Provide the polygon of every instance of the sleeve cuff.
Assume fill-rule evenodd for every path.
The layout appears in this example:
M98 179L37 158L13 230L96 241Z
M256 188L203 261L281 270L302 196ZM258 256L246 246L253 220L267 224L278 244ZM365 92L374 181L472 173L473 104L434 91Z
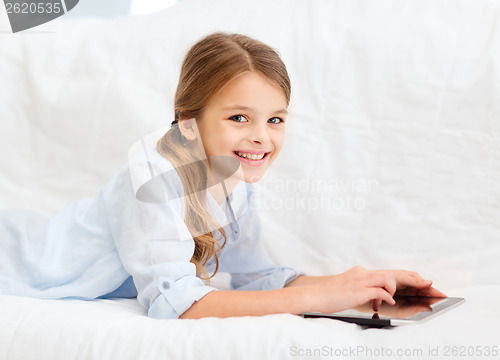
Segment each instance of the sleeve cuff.
M148 316L152 318L163 319L178 319L185 311L191 307L194 302L199 300L204 296L210 292L218 289L214 287L205 285L199 277L191 276L185 276L175 281L170 278L162 277L158 278L157 287L160 293L148 310Z

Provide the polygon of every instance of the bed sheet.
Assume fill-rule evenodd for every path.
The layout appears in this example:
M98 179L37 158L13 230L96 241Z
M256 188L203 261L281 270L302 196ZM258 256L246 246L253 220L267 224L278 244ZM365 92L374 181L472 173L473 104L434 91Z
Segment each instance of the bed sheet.
M450 291L448 295L466 296L465 303L437 317L423 323L384 329L365 329L357 325L328 319L306 319L290 314L278 314L256 317L206 318L194 320L161 320L148 318L145 309L134 299L110 299L93 301L71 300L45 300L0 295L0 359L46 360L61 359L105 359L109 360L168 359L333 359L372 359L376 358L425 359L465 358L470 359L491 359L499 357L482 355L499 349L500 343L495 329L500 317L499 312L492 312L500 300L500 287L482 286Z

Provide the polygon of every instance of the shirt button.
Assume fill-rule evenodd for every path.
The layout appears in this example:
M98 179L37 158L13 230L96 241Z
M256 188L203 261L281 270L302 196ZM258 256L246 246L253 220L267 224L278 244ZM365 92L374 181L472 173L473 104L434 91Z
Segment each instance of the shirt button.
M170 285L167 281L164 281L162 284L163 289L169 289Z

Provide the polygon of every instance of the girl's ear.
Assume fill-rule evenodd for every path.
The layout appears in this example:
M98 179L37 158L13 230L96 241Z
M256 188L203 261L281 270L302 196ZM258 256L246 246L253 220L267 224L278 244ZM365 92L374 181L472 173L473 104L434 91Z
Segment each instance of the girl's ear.
M183 119L179 120L179 128L182 134L187 140L192 141L196 140L199 136L199 132L197 126L195 117L190 119Z

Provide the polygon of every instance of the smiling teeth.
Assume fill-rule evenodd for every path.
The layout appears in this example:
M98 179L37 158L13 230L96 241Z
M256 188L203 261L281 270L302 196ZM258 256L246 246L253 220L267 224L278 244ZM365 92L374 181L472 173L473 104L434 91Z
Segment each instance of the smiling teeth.
M263 158L265 154L266 153L258 154L253 154L247 153L235 152L241 157L242 157L253 160L259 160Z

